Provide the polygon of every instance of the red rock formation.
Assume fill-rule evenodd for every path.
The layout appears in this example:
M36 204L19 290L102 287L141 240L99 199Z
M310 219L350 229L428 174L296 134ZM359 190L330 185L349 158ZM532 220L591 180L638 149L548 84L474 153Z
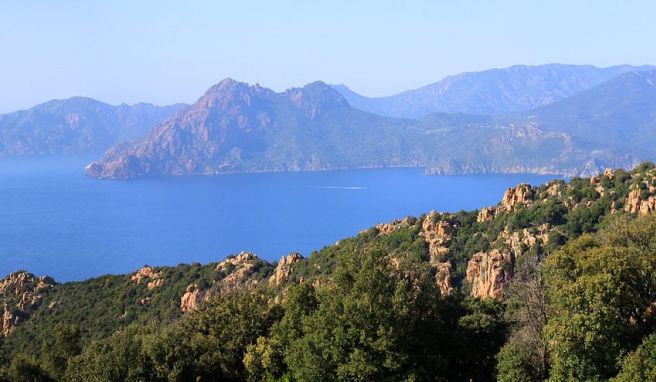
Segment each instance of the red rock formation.
M436 272L435 279L437 284L441 291L442 295L447 295L451 293L454 289L451 281L451 277L452 267L451 263L447 261L439 263L435 266Z
M30 273L21 271L12 273L0 281L0 303L3 307L2 315L0 313L0 334L6 336L19 325L29 318L29 316L36 308L42 300L43 293L45 293L56 284L53 279L49 277L37 277Z
M496 216L496 208L492 207L483 207L479 212L477 218L477 222L483 222L491 220Z
M494 249L488 252L480 252L473 255L468 264L466 275L466 279L471 286L471 296L478 298L484 298L503 299L507 283L512 275L513 255L508 251L501 251Z
M148 280L147 289L151 290L164 284L165 284L165 281L162 277L162 272L155 272L150 266L145 266L139 270L132 275L131 278L132 281L138 284L143 280Z
M649 195L643 198L642 190L638 189L634 189L629 192L629 194L625 203L625 211L632 213L637 213L641 215L646 215L656 210L656 197L653 195Z
M194 284L187 287L185 294L181 298L180 308L183 313L189 312L198 309L199 305L205 297L205 292L199 289L197 285Z
M440 214L432 210L422 223L422 228L420 235L424 237L429 246L429 252L431 259L431 263L437 263L441 257L448 252L449 247L451 240L451 236L457 228L452 222L442 219L446 216L444 214Z
M282 256L277 266L273 275L269 279L269 284L275 286L279 286L283 283L287 281L290 277L293 271L295 264L302 260L304 258L298 253L292 253L287 256Z
M507 189L503 196L501 203L503 210L510 212L515 211L517 206L524 205L529 205L533 199L534 195L534 192L531 186L527 184L521 184L516 187Z

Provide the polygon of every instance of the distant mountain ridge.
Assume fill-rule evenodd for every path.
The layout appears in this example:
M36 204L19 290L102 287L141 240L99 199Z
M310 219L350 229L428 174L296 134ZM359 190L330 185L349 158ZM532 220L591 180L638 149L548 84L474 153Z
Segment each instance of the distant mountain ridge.
M133 139L144 135L155 125L166 119L187 105L179 104L164 106L157 106L145 103L130 105L123 104L114 106L87 97L73 97L62 100L53 100L28 109L0 115L0 157L15 156L49 155L95 153L105 150L119 141Z
M322 82L317 82L278 93L266 88L226 79L209 89L196 103L159 126L143 139L130 144L122 144L108 151L102 159L89 165L86 172L91 176L102 178L130 178L158 175L203 175L237 172L314 170L400 166L425 168L427 172L437 174L512 173L545 173L575 175L595 174L606 167L631 167L652 156L639 155L614 141L606 141L575 130L577 114L571 115L572 125L561 124L547 112L553 109L540 109L513 117L497 117L456 114L435 113L418 120L389 118L353 108L339 92ZM619 77L615 97L622 98L624 92L634 92L634 77L651 76L651 72L629 73ZM626 110L638 110L643 97L650 97L651 93L643 92L625 105ZM608 102L591 90L589 104ZM609 115L606 130L623 128ZM553 106L566 110L569 106L567 99ZM656 109L656 104L653 109L643 110L646 120ZM636 150L639 154L653 152ZM566 112L554 111L556 116Z
M538 66L517 65L506 68L464 73L447 77L440 81L420 88L385 97L367 97L356 93L344 85L333 85L348 101L355 108L390 117L411 118L416 119L435 112L461 113L485 115L506 115L520 113L558 101L594 87L617 76L628 72L651 70L656 68L652 66L636 66L624 65L601 68L589 65L575 65L550 64Z
M641 161L654 159L656 151L650 144L656 137L656 72L647 66L635 67L626 65L607 68L570 65L519 66L458 75L416 91L402 93L414 113L435 106L436 98L448 112L433 112L418 118L392 118L361 109L362 104L373 100L358 95L341 86L330 86L320 81L278 93L264 87L226 79L213 86L193 105L157 106L146 104L112 106L89 98L79 97L50 101L32 108L0 116L0 157L39 155L71 155L106 152L102 159L89 165L86 172L94 178L129 178L158 175L185 175L387 167L418 167L434 174L522 173L528 172L573 175L592 175L607 167L630 168ZM398 100L385 113L392 114L400 111Z

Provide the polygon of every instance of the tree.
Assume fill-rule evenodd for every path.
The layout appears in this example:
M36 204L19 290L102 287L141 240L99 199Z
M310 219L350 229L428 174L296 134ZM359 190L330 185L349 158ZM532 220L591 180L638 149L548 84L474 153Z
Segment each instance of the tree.
M149 380L153 380L150 364L143 351L143 344L144 334L138 327L132 326L118 331L109 338L95 341L86 347L81 354L71 359L65 374L65 381L110 382L133 382Z
M544 281L542 271L542 261L539 255L526 254L517 264L514 277L508 289L507 312L508 317L513 326L510 338L497 357L499 362L498 369L498 380L503 381L523 380L532 381L542 381L548 376L549 360L548 345L543 333L545 327L548 321L548 306L544 290Z
M441 297L428 268L417 262L415 257L401 255L392 257L378 250L371 250L339 257L331 280L326 280L316 288L309 286L295 288L286 304L285 316L273 329L271 338L251 348L252 358L248 362L260 376L267 374L259 366L267 364L265 354L275 354L274 346L280 346L286 369L277 368L270 375L280 378L285 371L297 381L362 381L445 380L449 378L451 356L459 316L449 310L453 305Z
M66 325L61 323L56 325L52 334L42 339L42 363L44 367L55 379L60 380L64 377L69 359L80 354L82 350L82 345L81 341L82 335L79 326L75 325Z
M246 375L243 359L248 347L256 342L259 337L267 335L272 324L280 319L281 311L279 305L271 303L272 295L269 291L263 289L232 291L220 294L201 305L200 309L185 316L178 325L145 342L145 351L152 363L156 376L164 380L183 381L193 379L199 381L242 381L246 379Z
M624 382L647 381L656 381L656 333L648 336L638 349L626 356L621 365L621 371L617 377L612 379L612 382Z
M545 333L552 357L551 380L597 380L611 378L618 372L618 365L625 353L636 348L646 334L654 330L656 322L650 306L656 299L656 216L631 221L620 218L595 237L586 235L568 244L561 250L547 258L544 272L551 315L545 329Z

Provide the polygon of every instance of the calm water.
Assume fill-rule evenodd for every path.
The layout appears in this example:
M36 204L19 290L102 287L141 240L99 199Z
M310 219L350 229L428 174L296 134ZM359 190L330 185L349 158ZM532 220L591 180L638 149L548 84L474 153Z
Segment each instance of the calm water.
M25 269L37 274L48 274L60 281L77 280L108 273L126 273L144 265L174 265L179 263L219 261L229 254L248 249L271 261L294 250L304 255L375 224L410 215L418 215L429 210L454 211L496 204L507 187L523 182L538 184L547 181L550 177L527 175L463 176L424 176L418 169L384 169L305 173L246 174L211 177L166 178L131 181L102 181L85 178L82 168L90 158L58 159L0 160L0 276L19 269Z

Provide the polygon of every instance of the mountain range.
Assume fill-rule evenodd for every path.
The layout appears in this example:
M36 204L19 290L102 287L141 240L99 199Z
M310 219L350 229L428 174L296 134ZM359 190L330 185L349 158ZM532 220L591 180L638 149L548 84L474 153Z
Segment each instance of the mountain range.
M474 114L483 115L504 115L520 113L558 101L594 87L617 76L628 72L654 70L654 66L637 66L623 65L601 68L589 65L572 65L550 64L538 66L517 65L502 69L492 69L479 72L472 72L449 76L438 82L415 89L384 97L367 97L356 93L344 85L333 85L347 100L355 108L391 117L419 119L433 112Z
M90 176L104 178L130 178L155 175L181 175L260 171L318 170L391 166L424 167L429 173L438 174L535 172L574 175L589 175L609 167L632 167L641 160L652 159L655 153L647 140L656 109L655 71L631 71L573 96L530 111L510 116L434 113L417 120L385 117L353 108L343 95L321 81L279 93L269 89L227 79L212 87L194 104L159 126L141 140L117 146L108 151L100 161L92 163L87 170Z
M157 106L145 103L130 105L123 104L114 106L87 97L74 97L62 100L53 100L26 110L0 115L0 157L17 156L98 153L121 141L135 138L144 135L155 125L165 120L186 105L178 104L167 106Z
M26 110L0 115L0 157L57 154L105 153L104 157L86 167L89 176L103 178L133 178L142 176L216 174L235 172L321 170L384 167L419 167L432 174L509 173L527 172L572 175L590 175L609 167L631 168L640 161L653 160L656 153L652 147L656 117L656 73L651 66L616 66L607 68L555 64L539 66L516 66L448 77L437 83L389 97L369 98L358 95L342 85L328 85L320 81L281 92L228 79L213 86L193 105L158 106L146 104L112 106L89 98L78 97L51 101Z

